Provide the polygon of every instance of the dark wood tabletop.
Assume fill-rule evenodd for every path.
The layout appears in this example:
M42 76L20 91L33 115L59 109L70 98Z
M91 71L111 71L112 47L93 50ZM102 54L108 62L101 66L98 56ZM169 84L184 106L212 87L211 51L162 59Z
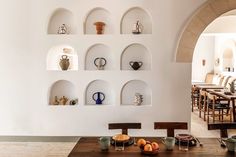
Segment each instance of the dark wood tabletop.
M232 153L227 151L227 148L222 148L220 145L219 141L215 138L205 138L199 139L203 145L201 148L199 145L192 147L186 152L178 150L178 146L175 146L174 150L173 151L169 151L165 150L165 146L161 143L161 138L153 137L150 138L145 138L146 140L159 142L158 143L160 147L160 151L156 155L152 155L153 156L166 157L235 157L236 153ZM147 157L151 155L145 155L141 154L139 147L137 146L132 145L132 146L127 147L126 146L124 151L116 151L113 146L110 146L110 147L109 151L105 152L104 152L100 150L97 137L82 137L78 142L69 155L69 157Z

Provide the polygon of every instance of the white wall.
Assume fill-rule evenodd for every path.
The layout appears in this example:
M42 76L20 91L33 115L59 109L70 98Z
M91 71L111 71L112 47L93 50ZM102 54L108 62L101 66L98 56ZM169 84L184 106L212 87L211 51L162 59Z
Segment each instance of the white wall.
M215 37L213 36L201 36L198 40L197 44L195 48L193 57L192 66L192 81L205 81L205 78L206 74L214 71L214 67L215 43ZM203 66L202 61L204 58L205 60L205 66Z
M177 63L173 62L177 40L187 20L193 13L205 0L183 0L179 1L173 0L134 0L130 1L124 0L53 0L20 0L2 0L0 3L1 33L0 40L1 50L0 52L1 56L0 69L1 73L0 82L1 99L0 108L0 135L50 135L54 136L59 135L69 136L78 135L104 135L113 134L114 132L108 130L106 125L110 122L142 122L142 131L132 131L131 134L142 135L158 135L158 131L153 130L153 122L158 121L185 121L190 122L190 104L191 64ZM148 35L137 37L132 36L127 37L119 34L120 18L130 7L139 6L148 10L153 22L152 35ZM124 48L133 42L139 42L145 45L151 53L152 59L152 70L140 73L142 74L119 71L119 62L120 56ZM62 44L68 44L74 47L78 51L79 63L79 71L66 73L46 71L46 60L48 51L51 47ZM116 70L102 73L90 72L84 72L84 62L87 48L97 43L104 43L110 46L114 53ZM114 25L114 34L98 38L92 35L88 36L83 36L83 20L88 11L96 7L103 7L112 13ZM122 86L131 79L139 79L145 81L152 89L152 102L151 106L136 107L130 106L120 107L120 93ZM47 35L47 24L51 14L56 8L65 7L75 13L76 21L80 27L78 29L78 35L63 38ZM62 79L66 79L75 84L78 91L79 105L71 107L53 107L49 106L47 101L50 86L56 81ZM115 103L111 106L95 107L97 106L85 106L85 91L87 84L96 79L100 79L108 81L115 91Z

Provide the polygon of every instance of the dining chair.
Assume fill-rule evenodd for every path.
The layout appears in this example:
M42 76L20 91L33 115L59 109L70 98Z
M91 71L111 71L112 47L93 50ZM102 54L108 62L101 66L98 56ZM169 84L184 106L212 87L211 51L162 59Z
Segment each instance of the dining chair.
M122 134L124 134L128 135L128 129L141 129L141 123L109 123L108 125L108 129L120 129L122 130Z
M199 95L199 102L198 100L199 104L198 107L199 105L199 116L201 119L201 114L203 111L203 118L205 122L206 118L206 107L207 101L206 103L207 99L207 92L203 90L200 90Z
M226 101L229 103L225 103L225 100L221 99L215 95L211 94L212 93L207 93L207 123L209 123L210 116L212 116L213 120L213 123L215 123L215 118L218 117L219 117L219 121L223 122L224 120L224 116L229 116L230 122L232 121L232 110L230 106L230 101ZM221 101L224 101L222 104Z
M228 131L226 130L231 129L236 129L236 123L234 122L229 122L225 123L212 123L208 124L208 130L220 130L220 134L221 138L228 138Z
M194 108L198 107L199 101L199 90L195 87L197 86L193 85L191 91L191 95L192 103L191 101L192 107L192 112L194 112Z
M175 130L179 129L183 130L187 130L188 128L188 124L185 122L154 122L154 129L167 129L167 136L169 137L173 137L175 136L174 131Z

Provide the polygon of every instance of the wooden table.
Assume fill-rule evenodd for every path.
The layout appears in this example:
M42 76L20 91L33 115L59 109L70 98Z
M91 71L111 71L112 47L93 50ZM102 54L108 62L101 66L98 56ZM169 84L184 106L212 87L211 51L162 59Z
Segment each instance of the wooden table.
M154 156L165 157L235 157L236 153L231 153L227 151L227 148L222 148L220 145L219 141L216 139L204 138L206 139L198 139L203 143L203 147L198 146L192 147L187 152L181 151L178 150L178 146L175 146L174 150L172 151L167 151L165 150L165 146L161 143L161 139L156 137L157 138L151 137L153 138L145 138L145 139L158 142L160 146L160 152L156 155ZM69 157L148 157L148 155L142 155L138 146L133 146L125 147L125 151L116 151L113 146L111 146L108 152L103 152L100 150L97 137L82 137L78 142L69 155Z
M224 94L224 90L218 90L220 89L216 90L212 89L207 89L207 92L209 92L213 94L228 100L232 101L233 113L233 121L236 122L236 118L235 105L236 93L231 94L233 95L228 95Z
M224 87L223 86L215 85L206 85L200 84L202 85L196 85L196 87L198 90L202 90L213 89L224 89Z

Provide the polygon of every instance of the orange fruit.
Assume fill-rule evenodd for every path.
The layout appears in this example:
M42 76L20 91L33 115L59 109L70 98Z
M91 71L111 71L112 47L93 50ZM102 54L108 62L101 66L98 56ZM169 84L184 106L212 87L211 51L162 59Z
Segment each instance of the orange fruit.
M153 149L152 150L152 145L150 144L146 144L144 147L144 151L152 151Z
M153 150L158 150L159 148L159 146L157 142L152 142L151 145Z
M146 145L146 140L142 138L137 141L137 145L140 147L144 147L142 146Z

